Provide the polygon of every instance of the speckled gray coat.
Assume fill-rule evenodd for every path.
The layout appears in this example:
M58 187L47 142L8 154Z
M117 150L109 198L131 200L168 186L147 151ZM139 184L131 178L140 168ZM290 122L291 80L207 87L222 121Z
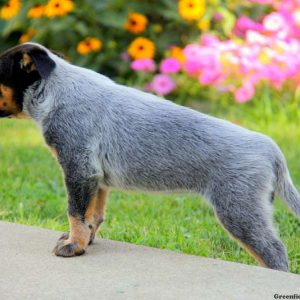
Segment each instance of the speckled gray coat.
M57 65L48 78L31 87L26 91L24 101L24 110L39 124L47 144L57 149L59 161L64 171L69 192L69 213L73 214L85 209L86 205L83 198L97 186L114 187L124 189L148 191L188 191L201 194L212 203L217 216L225 228L269 267L287 271L288 265L285 248L274 231L271 219L271 204L274 193L278 193L288 204L294 213L300 217L300 198L290 179L285 160L278 146L269 138L262 134L251 131L226 121L209 116L141 91L117 84L106 77L89 70L75 66L49 52L50 57ZM87 193L78 192L78 186L82 187ZM72 197L75 192L83 196Z

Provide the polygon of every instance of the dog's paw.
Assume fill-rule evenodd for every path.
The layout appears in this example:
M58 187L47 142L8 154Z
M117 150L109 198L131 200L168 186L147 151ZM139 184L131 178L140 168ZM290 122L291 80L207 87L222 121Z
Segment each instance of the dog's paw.
M59 239L57 243L57 244L53 250L53 252L56 256L69 257L78 256L84 254L85 250L85 249L79 247L77 243L78 242L73 242L69 240L61 239Z

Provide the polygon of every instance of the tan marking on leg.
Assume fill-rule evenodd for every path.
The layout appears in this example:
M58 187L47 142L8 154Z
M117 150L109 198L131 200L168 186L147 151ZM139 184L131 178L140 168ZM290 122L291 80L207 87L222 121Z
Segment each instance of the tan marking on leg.
M256 260L259 265L263 267L268 268L266 264L264 262L262 258L257 255L257 254L251 247L240 240L234 237L230 234L240 245L242 247Z
M90 242L91 244L94 239L100 226L104 219L106 201L108 197L109 191L110 190L106 189L100 188L96 194L95 197L95 204L94 208L93 221L92 225Z
M94 214L96 205L97 197L97 193L95 193L95 194L90 201L87 209L85 215L85 222L88 223L94 223Z
M253 257L260 266L264 267L268 268L267 267L262 258L258 256L258 254L248 245L243 242L239 239L233 236L225 227L221 221L215 213L216 218L219 222L220 224L223 228L228 234L231 238L238 242L238 243L249 255Z
M90 232L91 232L87 224L84 223L80 220L72 216L69 216L70 232L69 238L66 243L71 242L71 243L76 242L80 248L85 249L88 244L90 237Z
M68 239L62 239L64 245L71 243L76 243L80 249L85 249L90 241L94 239L96 231L98 229L104 214L106 199L109 191L100 189L95 194L90 201L84 217L84 222L77 218L72 216L69 216L70 231Z
M109 194L109 190L107 189L99 189L97 194L97 198L95 210L95 218L98 218L98 220L101 216L103 219L105 212L105 208L107 199Z

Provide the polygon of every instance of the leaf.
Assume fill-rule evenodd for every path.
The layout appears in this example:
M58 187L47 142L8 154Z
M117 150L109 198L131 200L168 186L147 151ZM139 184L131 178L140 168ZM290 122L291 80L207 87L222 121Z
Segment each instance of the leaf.
M99 13L99 21L106 26L118 29L122 28L123 29L124 24L127 18L127 14L122 13L124 14L108 11L103 12Z
M24 26L22 22L14 19L8 21L7 22L2 32L2 36L5 38L6 38L11 34L16 31L23 31Z
M83 36L87 36L88 35L89 29L86 24L87 23L81 22L77 22L74 27L74 31L75 29L77 33L78 32L79 34Z
M236 19L235 15L226 9L221 7L218 10L219 13L221 13L223 17L222 22L222 26L224 33L228 36L231 34L235 24L236 20Z

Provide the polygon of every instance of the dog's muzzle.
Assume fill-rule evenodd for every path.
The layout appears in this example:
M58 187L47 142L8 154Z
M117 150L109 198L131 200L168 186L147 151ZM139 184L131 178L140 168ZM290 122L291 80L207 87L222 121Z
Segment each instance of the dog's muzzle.
M7 117L11 115L10 113L4 111L0 111L0 118L2 118Z

